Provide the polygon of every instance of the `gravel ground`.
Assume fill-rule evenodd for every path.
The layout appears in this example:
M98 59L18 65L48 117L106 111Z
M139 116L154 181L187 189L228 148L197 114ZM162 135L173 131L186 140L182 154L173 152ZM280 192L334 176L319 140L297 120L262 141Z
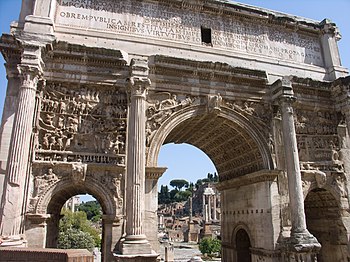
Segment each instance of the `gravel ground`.
M197 256L201 256L201 252L199 251L198 246L197 244L181 243L174 242L174 261L177 262L188 262L192 257ZM160 253L162 260L160 261L164 261L164 255L165 249L163 244L161 244L161 248ZM217 262L222 260L218 259L220 260L215 259L217 260L209 260L211 261L206 260L205 262L210 262L215 261Z

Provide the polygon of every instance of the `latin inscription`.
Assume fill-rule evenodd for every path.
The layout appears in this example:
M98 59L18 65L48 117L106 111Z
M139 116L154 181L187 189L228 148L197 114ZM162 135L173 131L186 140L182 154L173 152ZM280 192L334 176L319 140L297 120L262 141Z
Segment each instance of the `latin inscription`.
M86 28L142 37L179 42L196 45L202 45L201 32L201 26L212 29L212 47L236 51L244 53L261 55L279 59L322 66L323 64L320 45L318 38L299 34L291 31L284 31L279 27L271 25L256 24L250 21L240 20L234 17L217 17L213 15L196 13L189 10L177 10L173 7L165 6L161 4L127 0L122 1L104 0L61 0L58 6L56 16L56 24L68 26Z

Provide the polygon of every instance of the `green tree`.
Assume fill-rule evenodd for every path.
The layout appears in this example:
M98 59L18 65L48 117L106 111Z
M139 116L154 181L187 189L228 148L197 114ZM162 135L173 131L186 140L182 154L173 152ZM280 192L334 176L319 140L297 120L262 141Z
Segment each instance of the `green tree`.
M81 211L74 212L74 213L67 209L62 209L61 214L64 217L60 220L59 229L60 234L65 234L72 233L72 236L75 240L72 242L77 243L82 239L87 240L87 238L81 236L84 234L78 234L77 232L81 231L81 232L89 234L93 240L92 245L98 247L101 245L100 230L95 227L92 222L88 220L85 212ZM74 244L74 246L78 246L78 244ZM59 242L58 246L62 245ZM62 238L61 238L63 240L67 238Z
M171 198L169 190L167 185L161 185L160 191L158 195L158 199L160 204L169 204L171 202Z
M95 242L93 238L89 233L73 228L68 228L67 230L63 232L59 232L58 243L58 248L65 249L87 249L91 252L95 246Z
M170 181L170 186L174 187L175 188L180 191L184 186L187 187L188 187L189 184L188 181L187 181L183 179L175 179Z
M203 183L202 179L198 179L196 183L195 184L196 189L198 189Z
M199 244L199 249L203 255L206 255L210 257L219 256L220 256L221 246L221 242L220 240L216 238L207 237L202 239L201 240Z
M171 202L175 202L176 200L175 201L176 195L179 191L178 189L174 189L170 191L170 200Z
M101 220L102 214L102 209L98 201L90 201L83 203L78 206L78 210L81 211L85 212L87 216L87 219L93 222L96 222Z
M188 200L189 196L193 195L192 194L192 192L188 190L184 191L179 191L176 193L174 199L175 197L175 201L179 202Z

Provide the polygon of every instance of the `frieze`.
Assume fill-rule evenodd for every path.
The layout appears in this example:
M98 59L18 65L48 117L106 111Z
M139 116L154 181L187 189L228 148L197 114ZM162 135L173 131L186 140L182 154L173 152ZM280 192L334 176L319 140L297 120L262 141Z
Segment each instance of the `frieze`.
M89 163L116 164L123 165L125 160L125 150L127 107L127 101L126 92L119 89L106 89L106 90L90 87L81 87L78 89L58 83L48 83L38 94L37 98L38 110L38 118L36 122L35 143L35 147L36 151L35 156L35 161L52 161L75 162L81 161Z
M317 136L301 135L297 135L297 140L299 155L301 161L327 161L332 162L337 164L339 161L339 140L338 136L334 135L328 136Z
M259 55L296 62L323 66L323 62L320 44L317 37L289 30L285 28L271 24L254 24L251 19L239 19L233 16L222 16L218 20L216 15L207 13L203 16L196 15L198 11L196 7L185 12L180 8L176 9L173 5L142 1L122 1L60 0L57 7L55 20L56 25L60 25L81 28L87 28L127 35L168 40L183 43L202 45L201 27L210 28L212 39L212 47Z
M299 109L295 109L295 125L297 134L321 135L332 135L337 134L337 126L340 120L337 112L317 111L318 112L312 111L308 111Z

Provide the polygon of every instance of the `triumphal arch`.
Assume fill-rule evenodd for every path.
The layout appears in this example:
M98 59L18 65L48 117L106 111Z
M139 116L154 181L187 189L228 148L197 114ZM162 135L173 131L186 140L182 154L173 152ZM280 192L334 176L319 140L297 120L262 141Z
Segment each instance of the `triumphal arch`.
M0 182L1 189L0 233L4 246L56 247L61 207L71 196L88 192L101 202L103 210L103 237L102 252L104 261L156 261L159 250L157 238L157 181L167 168L158 166L157 160L161 145L168 143L188 143L204 151L216 166L220 179L217 188L221 191L222 215L222 261L349 261L349 223L350 125L350 80L347 69L342 67L337 46L340 35L337 26L329 20L315 21L228 1L204 0L24 0L18 21L11 24L11 33L2 35L0 45L6 64L8 83L1 128L1 159Z

